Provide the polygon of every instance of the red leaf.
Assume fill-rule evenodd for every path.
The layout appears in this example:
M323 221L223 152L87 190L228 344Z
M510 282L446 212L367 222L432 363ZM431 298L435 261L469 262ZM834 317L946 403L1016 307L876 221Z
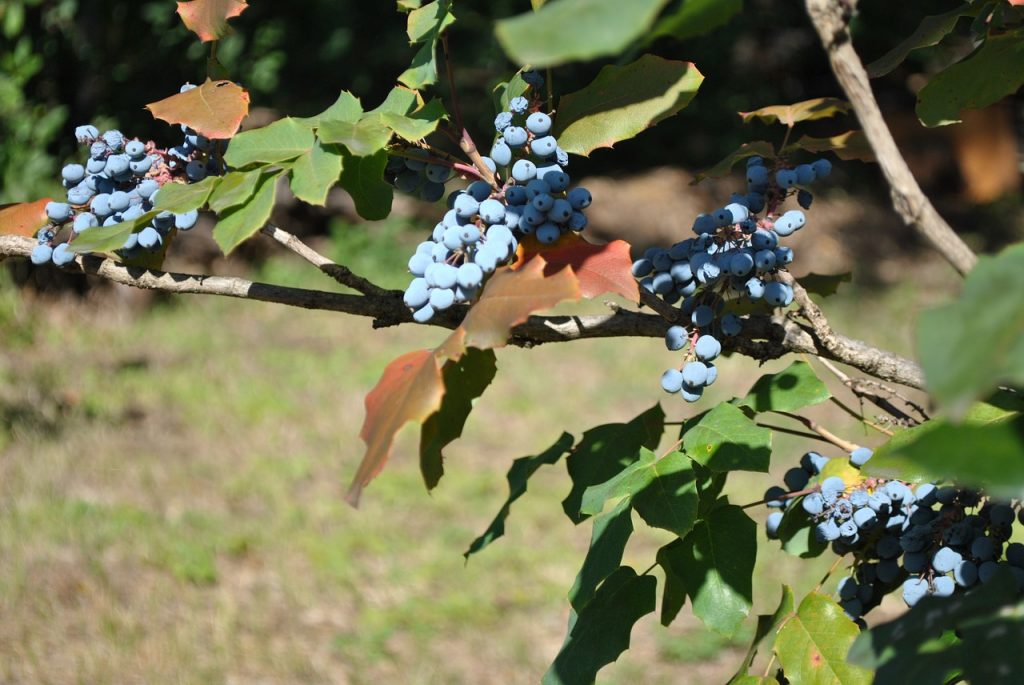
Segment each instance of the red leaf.
M353 506L357 506L362 489L382 470L390 454L395 434L409 421L421 423L440 408L444 392L443 382L438 358L433 350L418 350L401 356L388 365L377 384L365 399L366 415L360 436L368 446L346 498Z
M550 277L544 274L545 262L542 258L533 259L519 270L501 269L490 278L479 300L470 310L462 324L434 350L421 350L406 354L390 363L375 387L365 398L366 416L360 435L368 446L346 498L353 506L357 505L362 490L382 469L389 458L395 434L408 422L423 423L440 410L446 390L442 368L445 359L457 362L469 346L486 350L506 345L512 327L524 321L535 311L548 308L565 299L580 299L579 282L570 269L563 269Z
M4 205L0 205L0 234L33 237L48 221L45 211L46 204L50 202L52 198L45 198L35 202Z
M606 293L616 293L633 302L640 302L638 285L631 272L632 264L629 244L620 239L604 245L597 245L588 242L577 233L567 233L556 243L550 246L541 244L530 235L523 240L520 259L512 268L518 268L538 254L546 261L545 275L551 275L570 265L579 281L582 297L593 298Z
M465 329L465 345L484 349L502 347L507 343L512 327L526 320L533 312L551 307L565 299L578 300L581 296L580 283L570 269L563 269L554 275L546 276L544 272L546 264L542 256L531 260L518 270L502 269L493 274L485 286L480 299L470 310L460 328Z
M242 120L248 113L250 99L247 91L231 81L223 80L213 81L209 79L198 87L146 105L155 118L161 119L172 124L185 124L208 138L215 139L231 138L238 130Z
M214 41L226 35L230 29L227 23L227 19L240 15L247 7L247 0L192 0L188 2L177 2L177 11L187 28L195 33L204 42Z

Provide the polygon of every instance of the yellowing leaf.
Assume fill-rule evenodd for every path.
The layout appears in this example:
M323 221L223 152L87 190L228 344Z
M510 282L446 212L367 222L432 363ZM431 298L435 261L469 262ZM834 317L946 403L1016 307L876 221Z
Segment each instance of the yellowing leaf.
M850 104L842 99L824 97L813 99L789 105L768 106L749 112L739 112L745 124L758 117L765 123L781 123L791 127L799 122L817 120L847 113L850 109Z
M247 7L247 0L191 0L190 2L177 2L177 12L188 29L192 31L204 42L214 41L226 35L230 29L226 21L241 14Z
M146 105L154 117L172 124L185 124L210 139L220 139L231 138L238 131L242 120L248 113L250 99L247 91L231 81L223 80L213 81L209 79L198 87Z
M852 130L829 137L820 138L804 136L786 148L797 148L816 153L832 151L843 161L856 160L870 162L876 161L872 148L862 130Z
M50 202L52 198L45 198L31 203L20 203L0 206L0 235L15 235L33 237L48 221L45 211L46 204Z

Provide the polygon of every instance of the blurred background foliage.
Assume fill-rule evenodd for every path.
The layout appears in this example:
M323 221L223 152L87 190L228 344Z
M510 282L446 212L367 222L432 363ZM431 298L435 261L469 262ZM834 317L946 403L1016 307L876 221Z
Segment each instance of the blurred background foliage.
M57 192L57 165L74 154L73 127L86 122L118 127L132 135L160 140L172 135L164 123L152 119L142 106L176 92L181 83L205 79L207 50L178 20L172 0L8 0L0 3L0 202L20 201ZM712 164L745 140L781 136L781 130L762 125L742 126L735 112L840 93L800 2L789 0L747 0L743 11L727 25L707 35L682 41L666 36L619 58L629 62L643 49L669 58L693 60L707 78L695 102L670 124L577 162L575 175L628 173L667 163L694 170ZM283 5L255 0L242 16L232 21L235 32L220 42L217 55L232 77L250 90L254 107L268 108L276 114L310 115L328 106L342 89L353 91L369 106L381 101L414 52L406 40L404 16L388 1L318 0ZM456 3L457 22L450 36L465 118L480 136L491 130L490 88L513 71L491 34L492 20L526 11L526 0L498 0L488 3ZM853 27L855 42L866 62L879 56L913 31L922 16L957 6L956 0L862 0ZM874 84L884 109L898 131L913 128L914 91L928 74L970 48L963 34L955 34L935 48L917 51L900 69ZM556 93L569 93L588 83L607 60L559 68L555 78ZM955 164L926 175L926 185L953 191L959 181ZM907 145L943 140L944 133L916 131ZM853 165L855 184L871 183L876 173L858 175L861 165ZM826 121L816 127L823 132L836 132L836 122ZM1019 105L1010 117L1017 126L1021 118Z

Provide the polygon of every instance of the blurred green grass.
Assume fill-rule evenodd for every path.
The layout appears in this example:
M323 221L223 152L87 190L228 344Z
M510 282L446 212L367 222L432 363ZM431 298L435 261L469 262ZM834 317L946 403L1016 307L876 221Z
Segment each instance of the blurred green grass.
M656 381L671 357L655 339L602 340L498 351L499 377L478 403L463 435L447 452L446 475L434 493L425 493L415 457L415 430L403 431L387 469L367 490L360 510L346 506L341 497L361 456L362 399L388 361L404 351L437 344L446 332L410 326L373 331L368 320L251 302L185 297L133 313L112 296L89 302L23 300L5 283L0 289L2 416L0 478L0 681L16 683L299 682L536 683L561 644L567 613L566 595L589 542L589 524L574 528L560 510L569 482L562 464L541 468L511 512L505 537L465 563L461 553L492 519L507 494L505 473L514 458L541 451L565 429L577 436L592 425L628 420L659 400L673 422L694 414L708 403L744 392L759 375L787 365L731 358L706 403L692 407L662 394ZM667 631L650 615L634 629L632 650L600 675L605 683L719 682L731 675L751 633L752 619L734 640L711 635L686 610ZM404 285L404 258L417 241L402 224L385 222L364 230L339 224L324 251L387 285ZM876 309L867 309L855 287L829 305L845 329L905 352L920 293L895 291ZM773 609L783 581L806 593L832 560L799 562L766 543L759 549L755 610ZM777 435L773 474L736 474L727 491L736 503L756 500L809 446L792 436ZM263 263L255 278L306 287L339 287L287 254ZM625 562L645 569L668 536L638 522ZM855 440L875 440L835 406L813 408L814 418ZM903 325L877 326L880 312ZM670 426L663 445L676 438Z

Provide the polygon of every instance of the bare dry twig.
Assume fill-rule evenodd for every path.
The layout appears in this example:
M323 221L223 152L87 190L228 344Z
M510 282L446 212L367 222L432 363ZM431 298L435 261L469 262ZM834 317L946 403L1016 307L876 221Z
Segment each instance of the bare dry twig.
M853 46L848 29L848 22L855 3L844 0L806 0L807 11L827 53L831 68L854 110L890 188L894 207L905 223L912 226L924 238L961 274L966 274L976 263L977 257L941 216L921 189L900 152L886 123L871 89L867 73Z

